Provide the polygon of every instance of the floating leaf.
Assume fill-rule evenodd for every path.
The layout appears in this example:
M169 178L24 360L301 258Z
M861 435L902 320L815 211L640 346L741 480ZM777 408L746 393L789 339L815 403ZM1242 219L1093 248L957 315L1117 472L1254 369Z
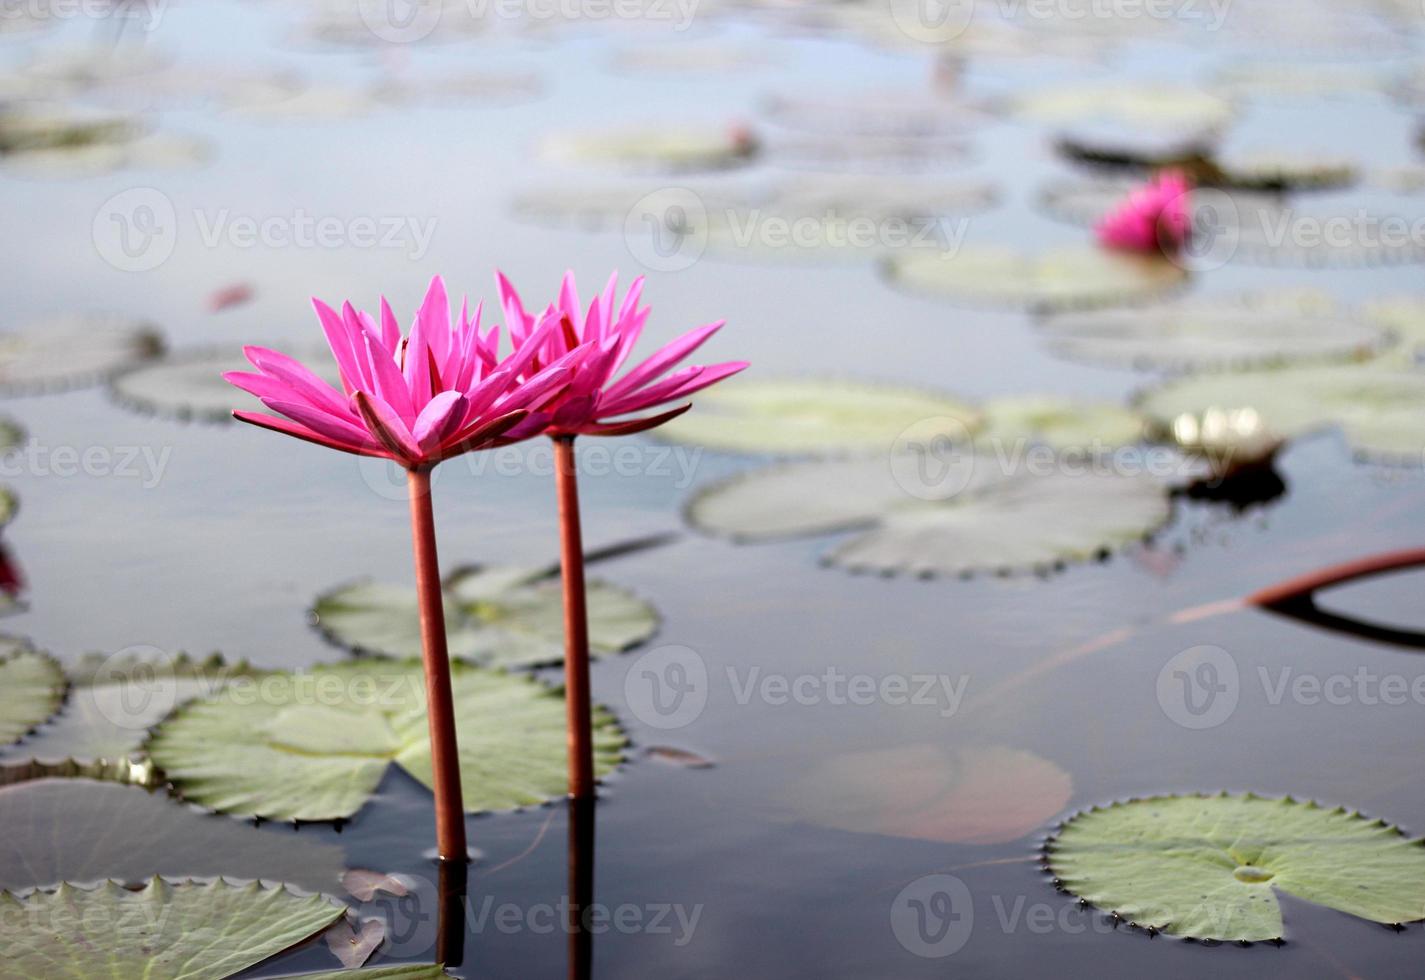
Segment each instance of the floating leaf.
M756 471L704 489L690 504L687 517L698 528L747 541L860 531L828 553L828 562L854 571L947 575L1053 568L1069 561L1089 559L1148 536L1169 518L1170 506L1164 486L1144 473L1124 474L1086 459L1059 459L1044 467L1006 457L952 450L944 454L903 453L886 458L799 462Z
M288 980L440 980L450 976L440 965L429 965L413 964L366 970L347 970L316 974L304 974L299 977L293 977Z
M652 126L613 132L601 130L562 134L549 138L544 145L544 152L553 158L564 162L679 173L706 170L718 170L745 165L756 155L757 144L752 135L740 126L694 128L685 126Z
M1355 451L1368 458L1420 464L1425 446L1425 373L1386 362L1369 362L1365 364L1235 372L1191 376L1148 391L1140 397L1140 408L1162 427L1170 429L1174 420L1185 414L1199 416L1210 409L1230 410L1254 409L1268 431L1290 437L1338 424Z
M0 788L0 824L7 829L0 841L0 889L18 891L66 883L94 883L109 879L132 884L160 875L169 878L217 878L286 882L314 892L338 892L345 858L342 848L286 830L265 830L194 810L143 788L81 779L43 779Z
M557 570L471 566L454 572L445 582L445 608L448 649L452 656L483 666L522 668L562 662L564 647L562 590ZM312 611L316 624L330 640L355 651L402 658L419 658L422 648L418 610L414 589L360 581L319 596ZM628 591L598 578L587 582L590 653L595 656L625 651L649 639L657 631L658 617L653 608Z
M1390 330L1395 339L1399 342L1406 359L1413 361L1418 359L1420 354L1425 348L1425 296L1395 296L1367 303L1360 310L1362 317Z
M690 769L703 769L712 768L716 765L713 760L691 751L670 746L650 746L645 751L645 756L673 765Z
M1114 83L1054 87L1014 98L1010 103L1010 111L1020 117L1031 121L1057 124L1098 121L1142 128L1171 129L1175 131L1214 130L1231 120L1234 110L1230 102L1208 91L1164 85L1126 85Z
M1021 440L1031 444L1050 446L1067 453L1095 453L1140 442L1144 436L1145 420L1138 412L1113 403L1083 402L1045 396L1023 396L991 400L983 406L986 427L981 440L1003 446Z
M105 657L91 654L70 671L72 684L64 710L33 738L7 752L0 749L0 762L27 761L47 766L58 775L63 763L76 763L80 769L96 776L101 774L127 781L143 776L142 771L123 767L124 762L140 763L143 758L142 745L149 729L165 718L175 707L197 697L213 694L232 678L251 679L261 674L245 663L227 664L218 654L198 662L181 653L173 658L166 655Z
M67 684L61 668L52 657L32 647L27 640L11 636L0 636L0 745L15 742L54 714L64 700Z
M223 883L171 883L155 878L143 889L133 892L111 882L90 891L64 884L55 892L37 892L20 899L0 892L0 935L5 936L5 964L8 975L19 977L141 977L147 980L224 980L318 934L343 915L343 907L320 895L300 897L282 888L264 888L256 883L239 887Z
M1135 255L1086 246L1056 250L1030 256L1005 247L965 247L955 250L905 249L891 254L884 267L891 282L919 291L941 295L969 305L1016 307L1040 311L1104 306L1144 299L1184 284L1187 274L1182 267L1161 257Z
M787 455L834 455L848 453L887 453L909 426L941 419L944 425L918 433L926 438L941 435L961 441L980 425L979 411L950 396L891 385L821 379L740 380L701 393L695 410L652 432L655 437L727 451Z
M225 813L288 820L333 820L351 816L367 802L393 761L427 786L432 780L423 673L419 662L360 660L295 674L268 674L262 679L260 695L249 685L230 684L214 698L187 705L157 728L147 746L150 756L185 797ZM472 813L538 804L564 794L567 784L564 701L561 693L531 678L473 668L457 661L451 666L465 806ZM598 775L608 774L620 762L626 739L607 709L594 708L595 765Z
M1056 315L1042 321L1043 335L1051 352L1070 359L1142 369L1213 370L1356 357L1384 347L1385 336L1379 327L1338 313L1329 299L1315 292L1285 292L1190 298L1149 307Z
M344 873L342 877L343 886L349 894L363 902L370 902L379 891L399 897L409 894L409 888L406 883L399 875L387 874L361 869L353 869Z
M1094 808L1071 819L1049 844L1049 867L1067 891L1142 926L1197 939L1251 941L1276 940L1284 935L1278 892L1380 923L1393 924L1425 918L1425 846L1382 821L1372 821L1342 808L1326 809L1312 802L1223 794L1216 796L1159 796Z
M1020 840L1064 809L1073 794L1071 775L1055 764L1033 753L1003 746L946 747L927 743L874 751L838 754L820 763L793 784L790 793L796 813L812 823L841 830L948 843L986 845Z
M1120 124L1079 126L1056 137L1055 146L1059 152L1074 162L1103 168L1145 170L1186 165L1206 158L1211 154L1213 140L1200 134L1187 134Z
M369 919L363 923L359 932L345 922L339 922L326 932L325 939L329 949L347 967L357 970L368 962L385 940L387 932L386 922L381 919Z
M230 371L253 371L252 365L240 352L220 350L178 351L159 359L119 373L110 380L110 392L119 403L139 411L172 418L213 422L230 421L234 410L255 408L259 404L249 395L223 380L222 373ZM315 354L305 362L314 365L314 372L335 386L339 386L339 378L332 357Z
M15 518L19 508L19 498L13 489L7 485L0 484L0 527L7 525ZM4 598L12 600L15 598L8 587L0 586L0 590L5 592ZM18 587L12 591L19 591Z
M58 316L31 324L21 332L0 335L0 392L8 394L30 394L75 388L96 383L133 364L157 356L162 351L162 343L152 325L118 316L94 315Z

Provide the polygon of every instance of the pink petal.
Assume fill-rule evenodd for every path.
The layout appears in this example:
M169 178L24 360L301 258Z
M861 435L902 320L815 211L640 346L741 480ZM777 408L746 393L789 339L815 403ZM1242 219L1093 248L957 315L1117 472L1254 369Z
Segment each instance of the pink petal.
M359 455L379 457L387 457L385 454L363 443L351 443L331 439L290 420L255 412L241 411L233 411L233 417L241 421L317 444L328 448Z
M635 367L606 391L606 396L612 398L622 397L653 381L695 351L724 325L725 321L720 320L692 330L666 345Z
M377 396L359 391L353 396L358 411L371 435L394 456L410 462L420 461L422 454L410 431L390 406Z
M586 425L580 428L580 434L599 436L616 436L640 433L662 425L683 414L693 407L689 403L671 410L651 417L634 419L627 421L601 424L597 423Z
M347 414L346 402L342 395L298 361L282 353L262 347L249 345L244 347L244 354L261 372L283 383L295 394L310 403L340 417Z
M340 316L322 301L312 297L312 303L317 314L330 348L336 361L344 388L348 395L360 386L362 375L358 367L355 346Z
M430 453L455 431L463 420L466 402L465 397L457 391L445 391L432 398L415 421L413 435L423 453Z
M417 414L402 374L391 355L379 346L371 336L366 337L366 352L371 369L375 394L385 401L408 425L413 422Z
M363 446L370 442L368 434L359 426L336 418L303 402L274 399L262 400L267 407L289 418L316 433L335 442Z
M380 300L381 324L381 342L384 349L394 357L400 343L402 335L399 325L384 295Z

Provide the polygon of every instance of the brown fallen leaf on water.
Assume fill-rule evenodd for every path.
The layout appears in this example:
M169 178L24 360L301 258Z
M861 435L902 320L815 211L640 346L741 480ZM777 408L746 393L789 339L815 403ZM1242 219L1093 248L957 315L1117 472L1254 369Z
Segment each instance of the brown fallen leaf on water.
M359 933L355 932L346 920L339 921L326 932L326 941L333 954L349 969L358 969L365 965L384 941L387 930L385 922L380 919L369 919L363 924Z
M352 869L343 874L343 885L349 894L361 901L370 901L380 890L400 898L409 894L409 889L400 876L361 869Z
M714 761L690 751L668 746L651 746L645 752L647 757L686 768L699 769L710 768L715 765Z
M250 283L235 283L217 290L208 296L207 305L209 312L216 313L229 308L243 304L251 300L256 292Z
M1065 809L1073 793L1071 776L1054 763L1030 752L999 745L948 747L924 743L883 750L845 754L823 762L791 786L790 797L796 815L815 824L840 830L961 844L996 844L1019 840Z

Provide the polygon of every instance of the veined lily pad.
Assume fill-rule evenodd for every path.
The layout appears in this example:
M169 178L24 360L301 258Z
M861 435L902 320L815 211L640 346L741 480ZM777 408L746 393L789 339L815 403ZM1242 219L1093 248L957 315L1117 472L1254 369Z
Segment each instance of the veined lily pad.
M505 668L531 667L562 662L564 646L562 591L557 569L472 567L458 570L445 580L445 611L449 654L478 665ZM419 658L422 647L416 596L412 588L360 581L319 596L312 611L316 624L331 641L359 652L403 658ZM594 656L625 651L649 639L658 629L658 613L635 595L601 579L587 581L590 653Z
M1148 391L1140 397L1140 408L1161 426L1170 430L1176 418L1185 414L1198 416L1210 409L1231 410L1254 409L1267 430L1288 437L1339 424L1356 452L1370 459L1420 464L1425 449L1425 373L1383 361L1363 364L1235 372L1191 376Z
M211 695L235 678L252 679L260 674L245 663L228 664L218 655L199 661L180 653L177 657L158 656L107 658L93 654L69 672L72 683L64 710L30 740L8 751L0 750L0 763L28 762L40 764L40 771L62 772L65 763L75 763L80 771L128 781L147 775L143 770L121 764L142 762L142 745L149 729L165 718L174 708L197 697Z
M152 759L184 797L229 814L288 820L331 820L349 817L366 803L393 762L428 786L432 780L423 673L419 661L359 660L294 674L266 674L259 694L249 685L230 684L214 698L186 705L156 729L146 748ZM533 679L475 668L455 661L452 670L465 806L470 813L540 804L567 790L565 707L561 693ZM620 762L626 738L607 709L594 708L595 772L605 776Z
M544 152L557 160L569 163L598 165L676 173L726 169L745 165L755 156L758 148L755 137L742 126L695 128L684 126L651 126L617 132L594 131L554 136L544 143Z
M1072 796L1072 778L1062 768L1036 754L1003 746L969 746L957 749L928 743L885 750L839 754L821 763L791 786L789 795L796 813L812 823L841 830L949 843L982 845L1004 843L1022 838L1064 809Z
M884 268L891 282L915 290L943 296L971 305L1014 307L1038 311L1099 307L1142 300L1184 284L1188 276L1184 268L1164 258L1121 253L1087 246L1049 251L1039 255L1027 255L1008 248L967 246L957 250L903 249L888 256Z
M178 352L122 372L110 379L110 393L122 404L140 411L177 419L215 422L230 421L232 410L258 407L256 399L223 380L222 373L230 371L252 371L252 366L240 352L216 350ZM330 353L314 351L312 357L304 360L318 375L339 388L339 376Z
M1328 298L1309 291L1190 298L1171 303L1135 309L1064 314L1044 319L1041 324L1046 343L1055 354L1073 359L1141 369L1208 370L1331 359L1344 359L1369 353L1386 345L1382 329L1338 313Z
M0 888L14 892L56 886L63 882L88 883L111 879L132 885L157 875L169 878L227 878L289 883L314 892L338 893L344 868L344 853L340 847L281 829L264 830L195 810L139 787L79 779L43 779L0 788L0 819L7 831L0 839Z
M951 447L942 452L933 448L878 458L799 462L752 472L703 490L689 505L688 518L699 529L749 541L858 531L828 554L828 562L850 570L930 576L1046 569L1104 554L1148 535L1167 521L1171 510L1165 486L1143 473L1127 475L1082 457L1031 461L1027 455L976 454Z
M344 914L344 907L321 895L299 896L284 889L250 885L171 883L155 878L139 891L131 891L111 882L91 890L64 885L54 892L36 892L22 899L0 892L0 935L4 935L5 976L39 978L108 976L152 980L224 980L320 933Z
M1389 925L1425 918L1425 845L1382 821L1370 820L1341 808L1327 809L1311 802L1223 794L1216 796L1160 796L1091 809L1071 819L1049 843L1049 866L1064 888L1101 909L1110 910L1140 926L1195 939L1257 941L1281 939L1284 930L1277 892Z
M61 666L47 654L35 649L25 640L7 636L0 638L0 745L15 742L35 727L52 716L64 700L67 684Z
M0 335L0 392L11 394L31 394L75 388L98 382L124 368L156 356L162 351L162 342L152 325L118 316L79 315L56 317L30 324L22 332Z
M979 411L953 397L890 385L819 379L791 379L766 381L740 380L701 393L695 410L652 432L655 437L733 452L791 455L884 454L894 447L898 438L912 425L938 419L945 424L924 436L940 434L961 442L980 426Z
M1114 83L1101 85L1060 86L1011 99L1010 109L1013 114L1031 121L1049 123L1071 123L1095 120L1145 128L1184 130L1212 130L1229 122L1235 110L1230 102L1208 91L1163 85L1127 85Z
M1145 435L1145 419L1136 411L1113 403L1085 402L1042 396L1025 396L995 399L982 406L987 424L981 440L1002 445L1022 440L1030 444L1046 445L1067 453L1096 453L1140 442Z

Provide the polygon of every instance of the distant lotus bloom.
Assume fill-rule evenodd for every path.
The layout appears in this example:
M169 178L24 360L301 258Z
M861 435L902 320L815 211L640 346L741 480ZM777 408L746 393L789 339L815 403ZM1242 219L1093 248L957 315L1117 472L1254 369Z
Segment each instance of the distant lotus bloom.
M1146 184L1133 190L1127 198L1097 224L1095 231L1100 242L1109 248L1145 253L1176 254L1186 242L1191 229L1191 218L1189 209L1191 185L1186 175L1178 170L1166 170L1157 175Z
M407 469L416 583L421 626L439 852L443 861L468 861L460 768L431 493L431 469L445 458L539 434L550 420L540 409L571 382L574 366L587 352L582 349L566 356L538 357L559 324L551 319L527 333L524 344L503 361L498 359L499 329L481 333L479 306L471 318L464 304L453 323L443 281L434 278L408 335L403 336L386 300L381 301L380 322L344 303L340 314L321 302L313 301L339 372L341 392L291 357L258 346L244 349L257 372L228 372L224 379L259 398L276 415L239 411L233 414L244 421L344 452L394 460Z
M382 298L379 322L345 302L340 313L318 300L312 300L341 375L340 392L293 358L266 348L250 346L243 349L258 373L234 371L222 377L258 398L278 416L240 410L233 414L241 420L342 451L393 460L410 469L429 467L449 457L539 434L549 420L539 407L571 380L574 358L547 358L534 368L539 351L559 325L549 321L531 331L526 343L503 361L498 360L499 327L480 332L481 307L471 317L464 304L453 324L444 282L434 278L408 335L403 336L388 303Z
M628 420L623 417L684 398L748 367L745 360L672 369L692 354L725 324L720 320L701 326L675 339L620 375L651 313L648 307L639 308L644 278L635 278L621 301L617 299L617 273L611 276L602 292L583 310L572 272L566 272L556 301L537 314L528 313L509 279L496 272L500 300L516 350L524 354L533 348L537 353L529 368L559 360L581 348L585 350L570 385L549 407L548 435L619 435L642 431L666 422L691 407L687 404L653 417Z
M502 274L496 273L500 299L517 351L537 351L527 370L568 357L576 358L573 379L545 408L550 417L546 431L554 440L556 490L559 509L565 644L564 683L568 716L570 795L576 800L590 800L594 795L588 633L582 538L574 444L577 435L618 435L646 431L689 410L689 403L651 416L628 418L636 413L678 401L749 366L742 361L674 369L723 326L721 320L697 328L672 341L627 370L623 370L650 314L647 308L638 308L644 280L636 278L622 299L618 300L616 272L585 311L581 306L572 272L565 274L557 299L537 315L527 312L515 289Z

